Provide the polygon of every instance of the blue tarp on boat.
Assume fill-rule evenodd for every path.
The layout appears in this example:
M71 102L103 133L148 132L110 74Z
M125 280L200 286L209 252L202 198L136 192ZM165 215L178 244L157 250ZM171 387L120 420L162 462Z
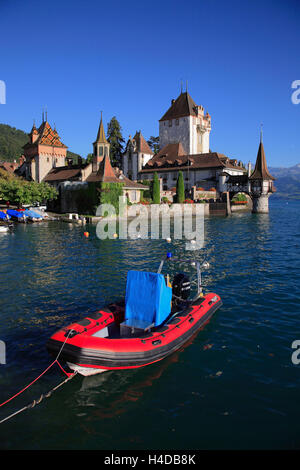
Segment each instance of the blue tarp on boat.
M9 209L8 211L7 209L7 214L11 216L11 217L22 218L23 218L24 214L24 212L19 212L15 210L11 209Z
M6 220L12 218L10 217L12 216L8 215L2 211L0 211L0 219L2 220Z
M25 215L31 218L35 218L42 219L43 217L39 214L31 210L27 209L25 211Z
M156 326L160 325L167 317L171 311L172 288L166 286L164 275L157 273L134 271L129 271L127 275L127 279L125 303L125 321L132 325L136 324L137 328L140 323L154 324Z

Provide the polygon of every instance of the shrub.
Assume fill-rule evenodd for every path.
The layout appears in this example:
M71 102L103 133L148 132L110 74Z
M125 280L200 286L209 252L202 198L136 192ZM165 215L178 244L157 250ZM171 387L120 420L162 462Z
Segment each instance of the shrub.
M110 183L102 182L98 190L100 194L99 199L99 204L109 204L113 205L115 209L117 215L119 212L119 197L122 196L123 192L123 183Z
M241 193L239 193L235 195L232 199L233 202L237 201L238 202L247 202L247 198L245 194Z
M40 203L56 199L58 195L58 192L55 187L43 182L41 184L34 181L27 181L19 177L6 175L1 172L0 177L0 200L9 201L14 204L18 205Z

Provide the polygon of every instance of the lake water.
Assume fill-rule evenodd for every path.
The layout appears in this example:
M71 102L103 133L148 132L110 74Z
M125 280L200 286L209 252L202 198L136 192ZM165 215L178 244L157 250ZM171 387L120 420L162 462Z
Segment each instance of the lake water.
M292 363L292 342L300 339L299 323L300 235L300 201L284 201L271 198L269 215L236 214L226 218L205 218L205 245L197 257L210 261L211 268L203 274L206 290L218 292L224 303L210 321L185 348L160 362L141 369L119 372L108 372L98 376L84 378L78 375L39 405L0 425L0 449L104 449L109 450L134 449L295 449L300 447L300 366ZM6 364L0 365L0 404L38 376L52 361L45 348L46 341L56 330L123 296L127 269L157 270L161 258L170 250L181 258L192 259L193 254L184 250L185 241L176 241L171 245L162 240L98 240L95 226L81 227L61 222L46 222L41 224L18 225L11 234L0 234L0 339L6 343ZM38 398L66 378L56 365L26 392L0 409L0 420ZM89 239L82 236L85 230L90 232ZM170 273L179 270L175 263ZM187 271L192 275L191 269L187 264Z

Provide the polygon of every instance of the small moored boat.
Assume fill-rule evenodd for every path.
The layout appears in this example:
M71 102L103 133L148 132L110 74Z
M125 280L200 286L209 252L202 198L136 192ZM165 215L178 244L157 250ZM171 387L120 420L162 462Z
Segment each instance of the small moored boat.
M5 212L1 211L0 211L0 220L3 221L7 221L12 217Z
M28 219L29 220L33 222L38 222L43 220L43 216L38 213L32 210L27 209L24 210L25 215Z
M143 367L163 359L184 345L210 318L213 314L222 304L220 297L214 293L203 294L201 282L201 268L200 263L196 262L198 277L197 283L198 287L197 295L190 301L190 280L186 274L180 273L174 276L172 288L169 281L169 277L165 278L161 273L163 260L157 273L134 271L129 271L127 275L126 293L125 300L111 304L95 313L90 313L87 317L59 330L48 340L47 345L48 352L55 357L59 354L60 360L64 360L72 370L76 371L85 376L95 374L109 370L116 370Z
M25 211L18 211L13 209L9 209L8 208L7 213L12 219L16 221L25 223L26 222L26 218Z

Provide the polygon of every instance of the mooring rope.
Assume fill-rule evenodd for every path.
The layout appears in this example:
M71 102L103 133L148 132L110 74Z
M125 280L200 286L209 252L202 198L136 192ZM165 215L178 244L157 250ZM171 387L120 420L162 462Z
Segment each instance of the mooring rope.
M30 404L17 411L16 412L0 421L0 425L7 420L27 409L32 408L36 405L40 403L45 398L50 397L52 393L65 383L70 380L75 376L77 372L71 373L67 373L63 368L58 361L58 359L67 340L69 335L72 330L69 330L65 340L60 349L58 354L53 362L36 378L33 381L7 400L0 404L0 408L1 407L9 402L18 396L40 379L56 362L61 369L68 377L62 382L45 394L42 394L38 400L35 400Z
M49 398L52 394L55 391L64 384L73 378L77 373L77 371L73 372L75 373L69 374L68 373L69 376L62 382L52 389L46 393L41 395L38 399L33 401L33 402L18 410L12 414L1 420L0 423L1 424L27 409L30 409L37 405L41 403L41 401L45 398Z

